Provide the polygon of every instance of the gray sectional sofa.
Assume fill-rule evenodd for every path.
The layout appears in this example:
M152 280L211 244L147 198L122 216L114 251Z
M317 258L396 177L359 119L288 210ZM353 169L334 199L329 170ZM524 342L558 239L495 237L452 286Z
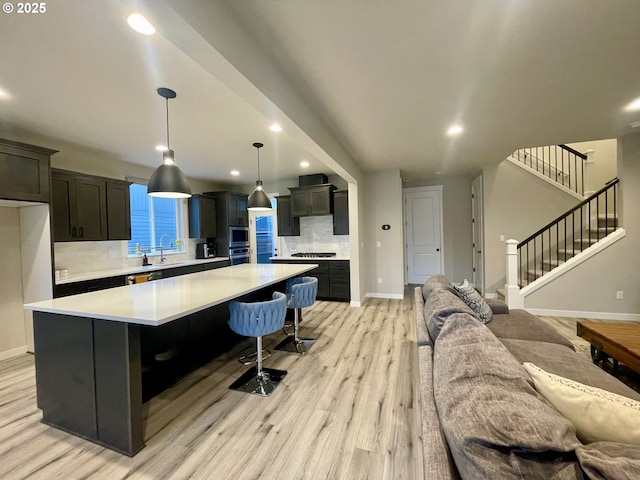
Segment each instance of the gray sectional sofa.
M458 479L640 479L640 446L613 441L584 442L579 439L574 424L561 414L534 387L534 382L522 363L529 362L547 372L623 396L640 402L640 395L577 353L570 342L541 320L523 310L509 310L503 302L492 302L493 317L486 325L480 321L445 277L436 275L415 290L415 309L418 347L425 478L429 480Z

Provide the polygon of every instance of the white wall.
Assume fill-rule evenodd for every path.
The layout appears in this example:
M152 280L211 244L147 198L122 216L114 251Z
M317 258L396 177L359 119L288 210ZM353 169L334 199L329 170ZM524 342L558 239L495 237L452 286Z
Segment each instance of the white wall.
M523 240L578 203L575 198L508 161L504 161L498 165L483 169L485 278L485 292L495 293L498 288L503 288L506 281L505 245L500 239L500 235L504 235L505 239Z
M582 153L587 153L589 150L587 162L585 166L585 190L595 192L601 188L610 180L617 176L617 139L608 139L604 140L568 144L566 145Z
M367 296L391 298L402 298L404 290L403 231L403 205L402 182L399 169L365 174L363 183L365 212L364 223L365 264L366 292ZM384 224L390 225L390 230L381 230ZM382 283L377 283L380 278Z
M640 203L640 133L618 138L619 153L618 158L618 175L620 179L620 193L619 202L621 225L626 231L626 237L526 298L525 305L527 309L554 310L559 314L589 316L584 312L598 312L602 316L610 312L612 318L627 315L640 319L640 263L638 259L638 247L640 243L640 217L637 210ZM616 300L616 293L619 289L624 292L624 299Z
M23 314L23 290L20 241L20 217L18 208L0 207L0 237L2 241L2 248L0 248L0 283L2 287L0 291L0 359L8 358L15 355L26 352L26 345L25 326Z

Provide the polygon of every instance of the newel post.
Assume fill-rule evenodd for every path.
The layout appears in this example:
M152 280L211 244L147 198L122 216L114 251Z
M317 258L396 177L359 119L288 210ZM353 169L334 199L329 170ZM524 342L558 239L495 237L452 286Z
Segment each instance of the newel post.
M520 289L518 285L518 253L517 249L518 241L513 239L506 240L506 274L505 295L505 299L509 308L524 308L524 300L520 293Z

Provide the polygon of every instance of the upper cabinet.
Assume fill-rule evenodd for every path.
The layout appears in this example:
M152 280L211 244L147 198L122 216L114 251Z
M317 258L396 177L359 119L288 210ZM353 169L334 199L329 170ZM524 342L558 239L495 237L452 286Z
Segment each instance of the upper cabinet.
M329 215L333 213L333 193L335 186L328 184L288 188L291 192L291 205L292 215L295 217L319 215Z
M54 241L81 241L118 240L131 239L129 193L128 182L101 178L59 170L52 170L52 217L54 236Z
M291 196L276 196L277 207L278 236L300 236L300 221L299 217L295 217L292 215L291 204Z
M131 240L131 235L130 195L129 182L124 182L108 180L106 183L107 209L107 235L109 240Z
M338 190L334 192L334 202L333 225L333 235L349 235L349 220L348 197L348 190Z
M0 199L49 203L50 199L49 177L50 169L50 156L58 151L3 139L0 139Z
M248 213L247 206L248 196L244 194L231 192L205 192L205 194L213 197L216 201L216 216L218 235L223 234L222 230L228 229L229 226L237 226L248 227Z
M194 195L188 199L189 215L189 238L215 238L217 233L216 224L216 199L205 195Z

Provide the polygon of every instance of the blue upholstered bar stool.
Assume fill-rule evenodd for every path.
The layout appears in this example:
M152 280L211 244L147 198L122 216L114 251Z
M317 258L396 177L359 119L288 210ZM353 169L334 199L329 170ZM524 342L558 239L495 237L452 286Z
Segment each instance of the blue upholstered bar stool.
M318 287L318 279L314 277L296 277L288 280L286 285L287 303L287 308L294 309L294 329L293 336L290 336L274 348L280 350L305 354L308 350L316 341L316 339L304 339L300 338L298 333L299 323L302 317L301 308L313 305L316 298Z
M287 302L287 296L279 292L273 292L273 300L260 302L248 303L234 301L229 304L230 316L228 323L231 329L239 335L256 337L257 343L256 367L252 367L228 388L236 390L268 397L286 374L287 371L267 368L262 369L262 336L273 333L283 328L286 314Z

